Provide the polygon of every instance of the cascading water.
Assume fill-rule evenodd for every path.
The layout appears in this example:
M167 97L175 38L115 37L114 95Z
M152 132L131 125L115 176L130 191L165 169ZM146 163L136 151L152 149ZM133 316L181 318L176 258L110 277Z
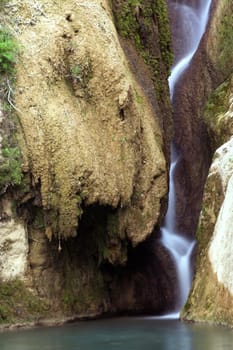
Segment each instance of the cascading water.
M167 249L173 259L176 268L179 290L177 304L174 313L166 316L174 318L179 317L179 313L187 298L191 286L192 272L190 260L195 241L184 238L180 233L176 232L176 202L174 176L175 169L178 162L179 162L180 156L176 151L174 144L171 144L171 160L169 190L169 198L168 209L163 227L161 227L161 242ZM176 12L177 10L181 21L180 25L182 29L182 39L187 39L184 34L188 35L188 46L173 68L169 80L169 84L171 100L173 99L174 90L177 82L189 65L192 58L197 49L208 22L211 0L182 0L180 1L173 1L172 5Z

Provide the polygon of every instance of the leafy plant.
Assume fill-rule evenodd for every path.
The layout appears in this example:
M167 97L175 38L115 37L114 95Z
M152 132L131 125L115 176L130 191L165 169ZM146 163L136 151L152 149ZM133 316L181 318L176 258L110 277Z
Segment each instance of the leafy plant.
M80 80L81 78L82 68L78 65L77 65L71 68L71 75L72 77L77 79Z
M88 84L88 83L92 77L93 76L92 65L91 59L87 58L86 62L80 63L75 65L71 67L70 72L70 77L81 84L82 88L86 88Z
M0 161L0 189L2 190L7 188L8 186L13 185L20 185L22 180L23 175L22 174L20 158L20 152L18 148L19 147L5 147L2 151L2 158Z
M10 33L8 29L0 27L0 72L3 73L11 73L14 67L15 62L18 49L17 45L13 38L12 34Z

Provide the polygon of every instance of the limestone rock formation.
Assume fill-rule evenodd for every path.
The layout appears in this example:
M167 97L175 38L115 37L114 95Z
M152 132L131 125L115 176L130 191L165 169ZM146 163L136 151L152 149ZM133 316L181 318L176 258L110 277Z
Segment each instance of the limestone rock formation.
M167 81L169 60L166 55L170 48L167 42L169 31L159 40L161 31L168 26L165 1L159 1L158 6L147 0L147 12L133 13L133 18L140 21L142 13L153 25L153 32L144 24L142 33L145 38L157 38L155 63L158 71L152 73L151 46L146 47L142 54L143 41L139 51L131 37L119 40L109 0L29 1L10 0L4 8L1 17L6 25L12 29L19 46L19 54L16 66L16 79L13 86L9 85L11 106L18 119L17 140L22 155L23 187L9 183L3 191L17 205L12 217L25 223L28 234L29 252L24 276L17 275L46 305L43 315L50 309L57 315L99 314L108 311L117 311L117 306L112 305L110 292L118 275L118 265L126 265L129 251L150 236L155 225L161 221L166 207L168 146L171 135L171 117ZM133 309L135 305L140 305L139 310L144 309L138 293L126 307ZM154 307L161 308L161 300L155 300ZM6 268L5 262L1 259L2 269ZM161 16L157 7L164 9ZM139 66L143 73L136 73ZM26 237L23 230L20 236ZM146 55L146 64L143 59Z
M122 208L122 226L119 230L119 237L127 237L135 244L143 240L151 231L159 215L160 200L166 193L166 173L165 162L161 151L162 145L161 134L151 108L129 70L117 38L110 13L97 1L81 1L78 6L72 0L69 5L56 6L53 14L50 5L44 4L45 16L41 13L34 26L23 30L19 37L19 41L24 48L17 66L17 83L15 101L18 110L26 147L24 155L32 171L35 184L40 186L42 205L44 210L46 231L56 236L64 237L75 236L84 205L97 204L114 208ZM27 12L19 6L18 13L22 21L28 19L28 12L33 11L29 2ZM134 192L134 205L130 206Z
M1 211L3 216L1 217L0 228L1 232L0 239L0 276L1 280L11 280L17 278L23 278L25 275L27 264L27 258L29 245L28 243L27 234L23 222L16 222L12 217L12 210L10 201L6 199L2 199L1 204L3 207Z
M212 95L207 105L205 113L205 117L209 124L209 128L213 137L213 144L221 144L223 140L225 141L216 151L209 172L205 187L204 196L198 230L198 242L199 246L198 253L196 271L193 288L191 294L183 312L183 316L188 319L232 325L233 321L233 292L232 283L233 279L232 268L233 251L232 244L232 225L233 221L232 214L232 195L233 191L232 187L233 175L233 137L232 128L233 106L233 83L232 78L220 86Z

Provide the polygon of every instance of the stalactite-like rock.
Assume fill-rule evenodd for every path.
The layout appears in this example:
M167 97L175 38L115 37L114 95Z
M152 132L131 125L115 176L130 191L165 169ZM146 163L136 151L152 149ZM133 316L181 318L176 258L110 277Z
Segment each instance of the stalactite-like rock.
M168 89L167 78L171 61L170 36L165 0L156 1L147 0L140 8L130 1L119 2L115 1L84 0L50 1L11 0L0 16L12 28L20 48L16 67L16 79L11 91L14 101L13 108L18 120L17 140L22 153L23 187L6 187L7 194L16 200L14 217L20 217L27 227L29 246L24 282L47 306L40 312L43 317L48 310L59 316L97 314L120 310L111 296L121 293L121 288L112 290L112 285L126 281L124 267L132 278L132 292L136 295L124 309L142 311L149 305L149 299L156 295L152 308L161 310L164 306L160 290L162 283L169 285L170 278L155 277L156 291L154 295L149 280L152 272L145 271L145 279L140 272L135 275L133 266L135 262L127 263L129 252L150 236L154 228L162 219L166 208L167 190L167 165L169 157L168 147L172 133L171 112ZM131 8L130 18L136 25L133 31L136 37L125 37L120 30L115 5L120 9ZM146 279L148 288L143 297L136 290L138 285ZM126 12L120 11L127 26ZM119 269L124 276L119 279Z

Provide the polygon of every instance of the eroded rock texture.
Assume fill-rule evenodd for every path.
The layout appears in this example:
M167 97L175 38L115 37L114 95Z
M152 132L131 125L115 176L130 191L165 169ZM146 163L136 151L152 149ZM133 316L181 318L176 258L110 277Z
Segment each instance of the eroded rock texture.
M207 121L214 145L219 147L216 151L209 172L205 188L201 214L199 222L198 233L199 252L193 289L184 311L184 317L189 319L202 320L225 324L232 324L233 320L232 309L233 303L232 276L232 259L233 255L232 242L232 180L233 170L232 161L233 157L232 140L232 118L233 114L232 103L232 77L220 86L212 95L207 105L205 113L205 118Z
M22 191L17 190L16 216L20 217L27 229L29 245L25 283L46 305L42 315L52 310L55 316L89 314L99 314L109 311L144 311L153 299L152 310L161 310L164 306L160 279L169 286L172 273L166 278L155 276L157 290L153 294L147 271L143 277L141 270L133 277L134 265L139 256L133 257L131 262L132 268L128 264L129 252L151 235L154 227L161 221L166 207L168 146L171 136L171 117L167 81L170 60L169 31L163 32L168 26L165 2L146 1L146 7L138 7L130 2L113 2L114 16L121 37L121 44L114 24L113 13L108 1L89 0L75 1L25 1L11 0L3 10L4 21L13 28L20 47L20 51L16 69L16 81L14 85L14 109L19 121L18 140L22 155L25 186ZM118 10L130 5L132 23L139 23L135 28L136 39L122 33L119 26L119 20L127 21L127 12L116 13L116 5ZM117 304L123 290L126 296L130 288L133 296L122 307ZM133 281L127 288L121 289L116 281L123 284L127 280L124 268L119 266L124 266ZM148 286L143 297L137 290L144 280ZM153 37L157 40L156 48L150 47ZM6 190L11 200L13 188ZM153 23L151 32L148 23ZM168 299L172 301L172 291Z

